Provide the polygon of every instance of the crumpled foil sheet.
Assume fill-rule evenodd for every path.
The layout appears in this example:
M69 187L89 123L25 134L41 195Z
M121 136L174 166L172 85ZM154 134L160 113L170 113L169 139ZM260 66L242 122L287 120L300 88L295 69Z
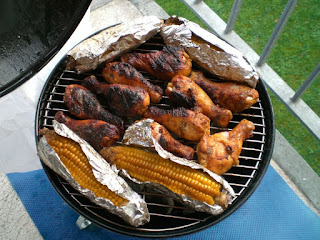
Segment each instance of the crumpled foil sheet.
M50 168L70 183L70 185L87 197L94 203L105 208L114 214L119 216L130 224L136 227L149 222L150 218L146 203L141 197L141 196L131 189L131 188L122 177L118 176L116 172L114 172L110 166L88 143L79 137L63 124L59 123L54 120L54 129L57 134L71 139L79 143L89 162L92 167L93 174L99 182L106 186L111 190L129 201L126 206L114 206L110 200L95 196L93 192L87 189L83 189L74 179L66 167L64 166L59 157L46 141L45 137L41 138L38 144L38 154L42 161Z
M259 80L259 76L252 65L247 61L241 52L215 35L200 27L199 25L184 18L174 16L166 20L164 25L161 29L160 33L166 44L179 45L184 46L191 59L207 71L221 79L229 80L246 84L254 88ZM196 43L190 38L194 35L201 38L205 42L203 43ZM214 45L214 49L211 48L209 44Z
M70 70L77 70L79 73L94 70L99 65L104 62L113 60L123 54L133 49L146 41L160 31L162 21L158 18L154 16L145 16L111 27L81 42L68 53L69 61L66 67Z
M199 169L209 174L213 179L221 184L223 188L222 191L227 193L228 197L228 203L231 203L235 195L234 191L227 181L223 179L220 175L215 174L197 163L183 158L178 157L167 151L163 149L159 143L153 138L151 129L150 124L155 121L152 119L144 119L134 123L128 127L124 134L123 138L122 143L126 145L132 145L147 148L151 148L155 149L158 154L163 158L168 159L181 165L184 165L194 169ZM144 184L154 186L163 193L167 195L171 196L175 199L180 200L185 204L193 208L198 211L209 213L213 215L217 215L223 212L224 210L222 207L216 204L214 205L210 205L206 203L200 201L194 200L187 196L174 193L165 187L159 184L150 182L144 183L132 178L123 170L125 176L135 182L139 184Z

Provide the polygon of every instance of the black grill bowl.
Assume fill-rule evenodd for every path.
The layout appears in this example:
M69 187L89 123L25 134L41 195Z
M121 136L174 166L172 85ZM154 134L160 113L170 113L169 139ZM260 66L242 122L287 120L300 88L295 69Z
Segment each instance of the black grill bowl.
M253 122L255 126L254 136L244 142L243 149L239 158L240 165L232 168L222 176L230 183L236 193L236 197L232 203L223 213L217 216L212 216L208 214L196 212L183 206L166 196L151 191L147 189L137 189L138 193L144 197L147 203L151 215L151 219L150 223L140 227L135 228L127 224L121 219L101 207L94 204L74 189L61 177L46 166L42 164L44 170L49 180L55 189L59 194L76 212L100 227L131 236L148 237L170 237L188 234L205 229L217 223L231 214L236 210L248 199L258 186L266 171L272 155L275 135L274 119L272 105L264 83L260 80L256 88L259 93L259 102L250 108L239 114L235 114L227 128L220 128L213 126L210 128L212 133L220 131L230 130L238 124L241 120L245 118ZM93 74L103 81L101 74L102 69L100 68L90 73L80 74L65 69L67 58L66 55L57 65L46 82L41 93L36 111L35 128L36 144L39 140L39 130L45 127L52 128L52 121L56 112L60 110L67 112L68 111L63 102L63 96L65 87L70 84L79 83L88 75ZM161 38L159 36L155 36L137 49L135 51L143 52L161 49L163 45ZM166 106L165 100L161 106ZM147 76L149 78L153 81L151 77Z

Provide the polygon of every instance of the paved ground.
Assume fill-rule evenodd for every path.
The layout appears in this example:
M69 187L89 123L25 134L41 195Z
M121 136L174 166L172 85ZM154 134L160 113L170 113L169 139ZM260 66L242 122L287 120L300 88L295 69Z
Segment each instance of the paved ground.
M306 203L309 207L319 214L320 205L319 201L320 191L320 179L315 173L277 131L275 149L273 157L272 165L291 187ZM19 199L16 193L12 188L10 183L5 175L0 175L0 239L42 239L42 238ZM108 26L140 16L145 15L155 15L162 18L169 17L153 0L133 0L129 1L125 0L94 0L91 7L91 12L90 20L92 27L92 32Z

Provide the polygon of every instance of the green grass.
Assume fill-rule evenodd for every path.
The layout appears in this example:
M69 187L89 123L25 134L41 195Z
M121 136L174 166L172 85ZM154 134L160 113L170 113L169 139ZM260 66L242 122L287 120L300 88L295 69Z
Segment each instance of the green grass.
M270 55L267 62L292 89L296 91L308 77L317 65L320 58L320 10L319 12L320 5L319 0L300 0L297 5L288 22ZM241 10L234 29L240 37L244 40L259 54L261 54L280 16L286 5L287 0L270 1L265 1L245 0L242 5ZM276 128L290 143L315 171L320 176L320 144L312 135L273 94L269 91L273 104L275 114ZM193 21L205 28L207 27L179 0L170 1L162 0L155 0L169 15L176 15L181 16ZM302 95L302 99L309 105L318 116L320 116L320 77L317 77L309 89ZM226 23L232 7L233 0L207 0L206 2Z

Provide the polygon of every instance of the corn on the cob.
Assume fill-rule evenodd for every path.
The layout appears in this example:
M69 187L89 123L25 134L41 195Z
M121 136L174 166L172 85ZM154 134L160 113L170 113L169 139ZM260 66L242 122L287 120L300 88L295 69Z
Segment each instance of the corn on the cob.
M93 174L91 165L89 163L86 156L83 152L79 144L72 140L68 138L63 137L57 134L53 131L47 131L45 135L47 141L52 148L58 155L64 165L69 171L72 176L75 180L82 188L91 190L98 197L108 199L116 206L125 205L128 201L110 190L104 185L97 181Z
M100 151L100 154L109 162L116 165L118 169L124 169L132 177L142 182L148 181L161 184L176 193L181 195L183 194L188 196L195 200L197 200L208 203L210 205L214 205L214 198L220 195L221 184L217 182L208 175L200 170L193 169L189 167L178 164L170 160L162 158L157 154L140 149L126 146L115 146L113 147L105 148Z

